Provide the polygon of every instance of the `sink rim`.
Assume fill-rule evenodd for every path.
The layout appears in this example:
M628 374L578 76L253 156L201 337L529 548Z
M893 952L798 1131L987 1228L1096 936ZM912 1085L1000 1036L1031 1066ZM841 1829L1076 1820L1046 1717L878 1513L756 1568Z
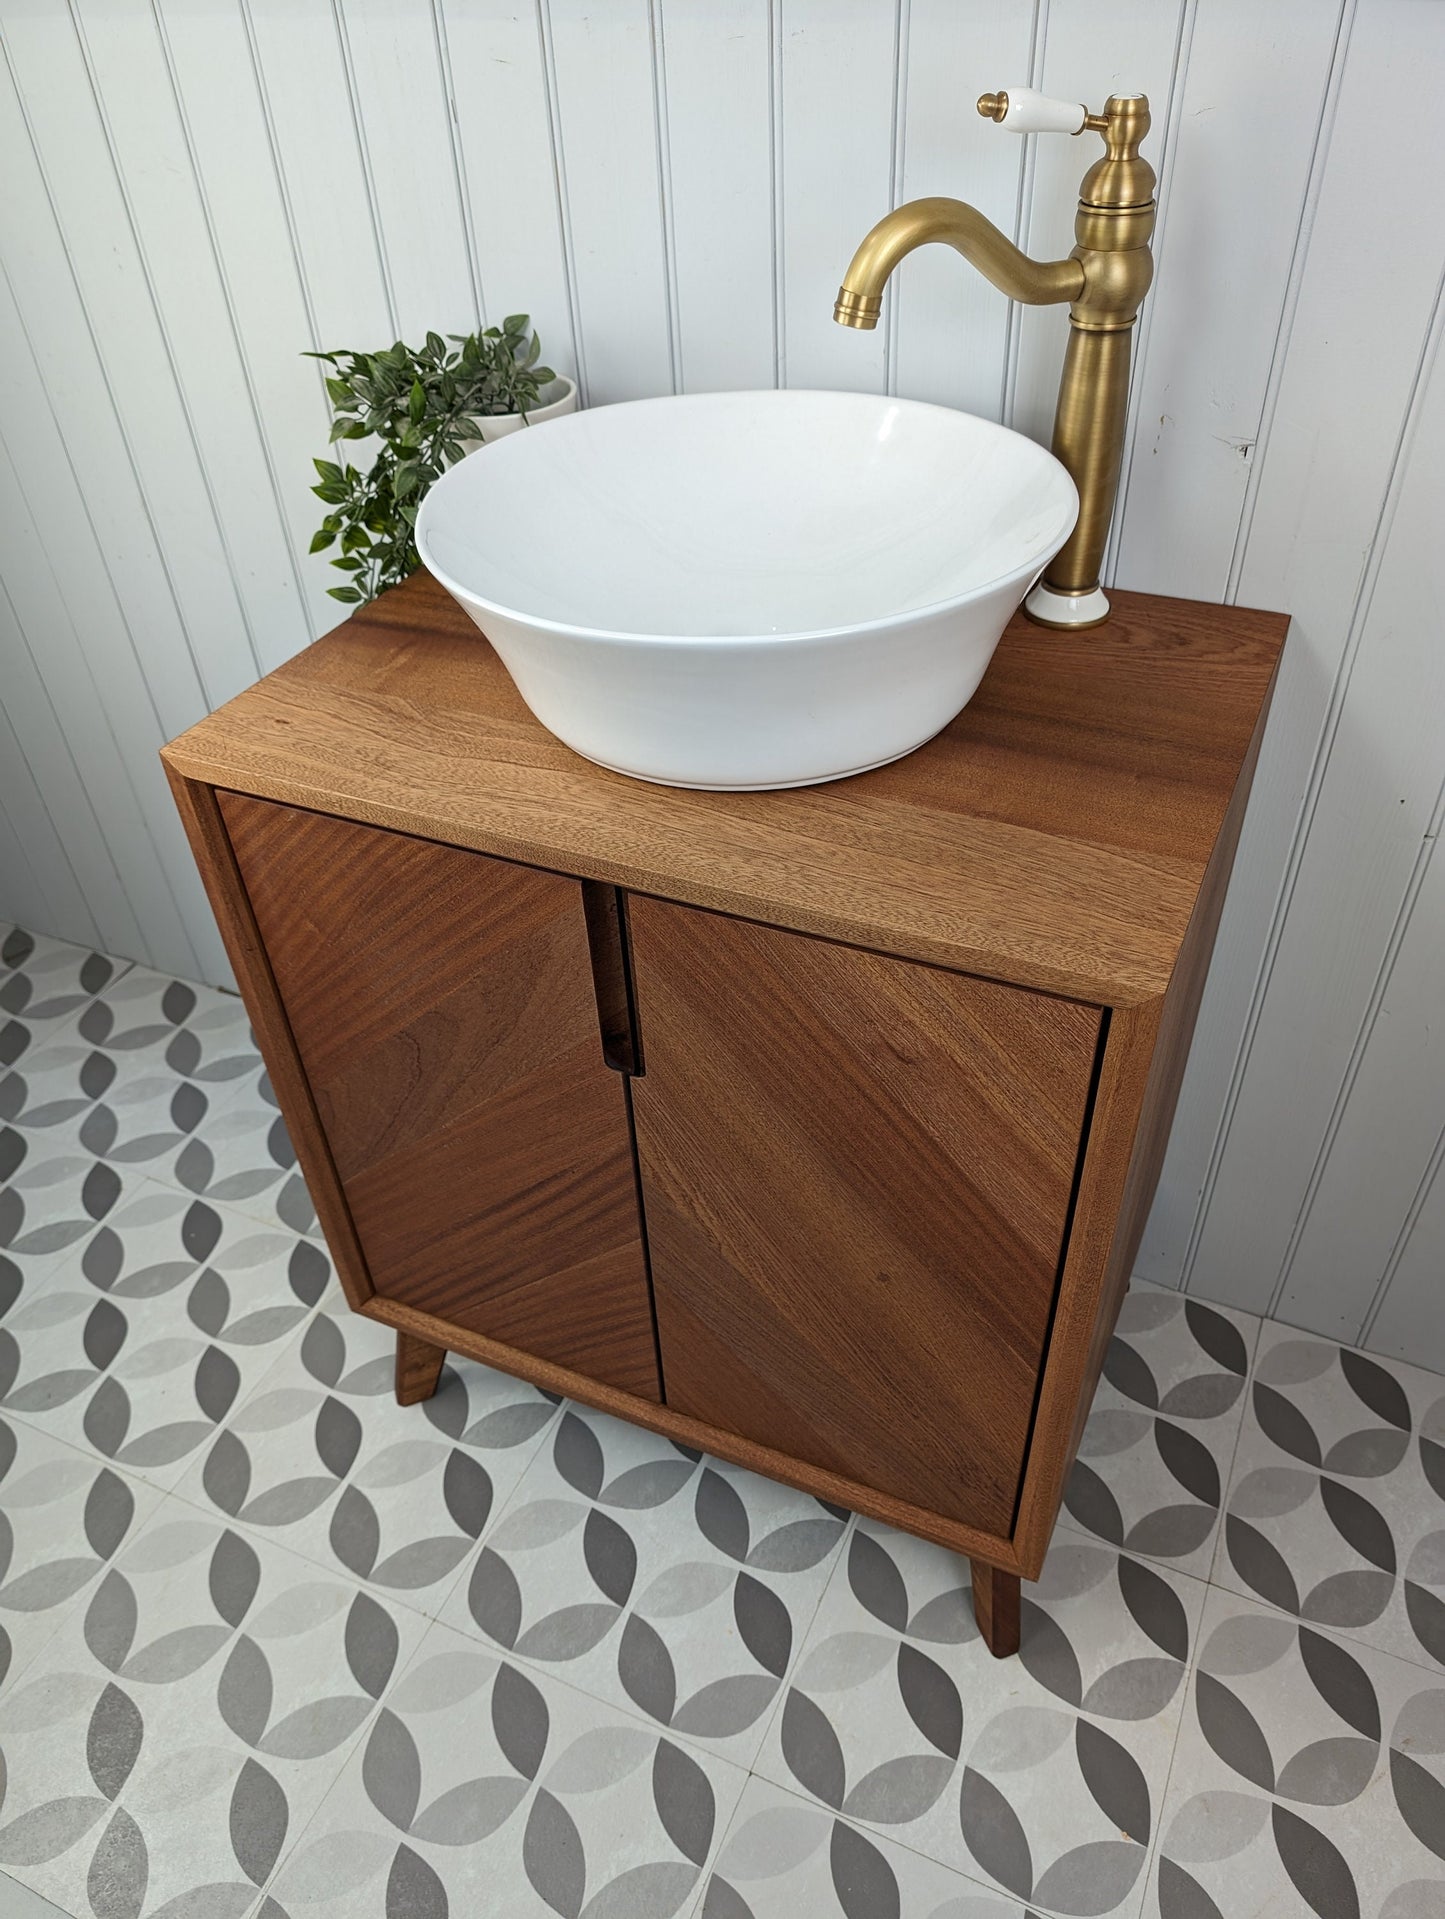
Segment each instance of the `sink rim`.
M1072 531L1080 511L1077 488L1066 468L1049 449L1014 429L963 409L894 396L832 388L784 388L723 389L715 392L650 396L588 409L537 425L483 449L480 456L495 461L535 432L575 430L582 420L619 409L669 408L698 399L750 400L795 393L854 401L869 401L965 419L987 439L1022 442L1063 484L1061 523L1026 561L969 586L968 590L864 621L770 632L743 632L705 635L595 627L556 619L496 600L461 582L428 551L426 535L438 492L465 463L459 460L431 486L418 513L413 534L423 565L451 595L481 611L524 624L534 631L603 645L685 647L689 649L740 649L850 640L899 630L968 605L1012 583L1035 580Z

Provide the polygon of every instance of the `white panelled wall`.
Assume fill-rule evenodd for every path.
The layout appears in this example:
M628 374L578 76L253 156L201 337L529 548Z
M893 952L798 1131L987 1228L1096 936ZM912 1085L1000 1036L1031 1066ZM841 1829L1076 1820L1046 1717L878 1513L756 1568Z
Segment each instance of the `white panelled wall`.
M310 346L368 346L532 312L553 365L576 374L590 404L674 390L777 384L880 389L965 407L1047 439L1066 325L1059 309L1015 309L942 248L907 263L876 335L835 328L831 298L854 244L889 205L926 192L968 197L1036 254L1064 253L1088 138L1018 140L974 115L978 91L1021 80L1096 104L1113 88L1150 93L1161 190L1157 285L1143 312L1112 578L1129 587L1289 610L1295 621L1164 1175L1139 1264L1142 1275L1445 1370L1445 865L1436 857L1445 777L1445 372L1439 357L1445 253L1445 5L1439 0L0 0L0 916L198 978L225 979L225 961L155 758L159 744L337 620L327 567L305 551L320 510L307 489L328 416Z

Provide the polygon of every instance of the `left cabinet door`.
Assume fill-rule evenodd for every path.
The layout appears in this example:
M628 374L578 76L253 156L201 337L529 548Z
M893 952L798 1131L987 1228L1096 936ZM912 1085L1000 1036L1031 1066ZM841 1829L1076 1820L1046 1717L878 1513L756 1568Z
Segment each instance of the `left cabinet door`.
M376 1293L654 1402L661 1399L624 1080L604 1062L580 881L373 827L223 791L217 800Z

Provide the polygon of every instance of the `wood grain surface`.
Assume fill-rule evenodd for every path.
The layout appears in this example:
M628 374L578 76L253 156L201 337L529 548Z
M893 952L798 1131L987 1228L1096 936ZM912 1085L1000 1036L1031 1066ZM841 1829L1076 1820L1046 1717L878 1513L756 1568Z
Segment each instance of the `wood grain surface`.
M219 805L375 1290L645 1397L661 1396L623 1082L604 1062L581 891L573 880L235 793L221 793Z
M970 1563L973 1608L982 1639L995 1658L1009 1657L1018 1652L1021 1640L1021 1597L1019 1576L974 1558Z
M1100 1028L1100 1010L685 907L633 897L630 911L637 999L649 1070L632 1092L668 1406L998 1535L1011 1529Z
M1051 633L1014 619L974 700L930 746L889 767L836 784L765 794L694 793L632 781L581 760L532 719L496 656L439 585L418 573L168 746L166 761L184 776L659 895L1102 1004L1125 1005L1161 996L1167 987L1287 626L1283 616L1118 592L1109 624L1081 634Z
M407 1406L419 1403L434 1395L446 1357L446 1348L424 1341L404 1332L398 1332L395 1371L395 1394L398 1404Z

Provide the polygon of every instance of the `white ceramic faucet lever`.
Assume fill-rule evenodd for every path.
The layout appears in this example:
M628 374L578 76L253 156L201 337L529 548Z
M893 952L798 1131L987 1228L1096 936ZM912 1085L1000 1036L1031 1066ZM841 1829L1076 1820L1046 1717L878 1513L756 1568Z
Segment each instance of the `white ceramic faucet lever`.
M1011 87L979 101L979 109L1009 130L1022 134L1049 132L1076 134L1083 129L1088 111L1083 104L1053 98L1027 87Z

